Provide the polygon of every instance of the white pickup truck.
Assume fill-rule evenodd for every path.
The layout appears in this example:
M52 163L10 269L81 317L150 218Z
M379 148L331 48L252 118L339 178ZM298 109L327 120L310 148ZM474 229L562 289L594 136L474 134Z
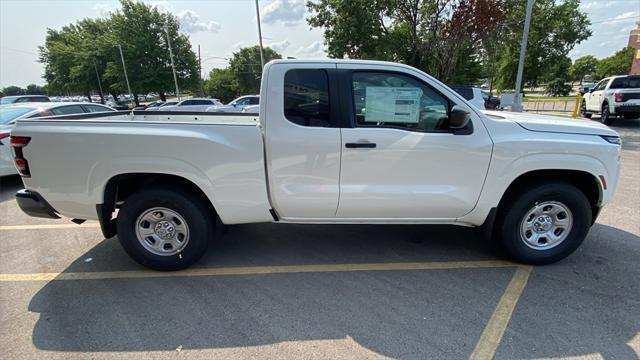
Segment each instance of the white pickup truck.
M592 114L600 114L600 121L607 125L611 125L617 115L627 119L635 119L640 117L640 76L636 75L623 75L610 77L603 79L599 82L585 94L581 104L580 111L582 117L591 118Z
M29 215L57 218L60 214L79 222L85 219L99 220L106 238L116 235L127 252L139 263L158 270L182 269L198 260L221 224L272 222L285 223L450 224L480 228L498 242L514 260L534 264L552 263L569 255L581 244L601 208L612 199L618 180L620 144L618 133L601 124L589 121L502 112L481 112L441 82L412 67L386 62L338 60L316 61L276 60L264 66L259 115L152 111L140 111L53 117L18 121L10 138L17 166L26 187L16 195L19 206Z

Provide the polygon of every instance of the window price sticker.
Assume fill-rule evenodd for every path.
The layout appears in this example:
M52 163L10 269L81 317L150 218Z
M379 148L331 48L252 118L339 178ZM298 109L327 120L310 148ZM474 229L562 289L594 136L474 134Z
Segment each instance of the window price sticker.
M405 87L366 87L365 114L365 122L404 123L418 123L420 114L420 100L423 94L421 88Z

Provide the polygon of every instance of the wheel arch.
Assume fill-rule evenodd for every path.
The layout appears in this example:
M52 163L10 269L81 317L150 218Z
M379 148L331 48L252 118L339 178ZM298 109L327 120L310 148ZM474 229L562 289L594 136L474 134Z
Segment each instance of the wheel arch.
M125 202L127 198L137 191L141 189L156 187L171 189L179 189L195 195L202 199L207 206L212 217L218 218L215 206L207 194L197 184L190 180L179 175L169 174L138 172L140 173L129 173L119 174L112 177L105 183L103 194L103 203L95 205L103 233L106 238L110 238L116 234L116 224L117 218L112 219L112 215L119 205Z
M551 180L564 181L578 188L587 198L591 205L592 215L592 223L594 223L600 210L600 204L602 200L604 191L600 182L596 176L586 171L578 170L550 169L542 169L538 170L532 170L521 174L510 183L502 194L496 207L491 208L488 212L481 226L479 227L481 236L486 239L491 239L493 232L495 223L499 210L504 208L505 202L516 193L523 190L527 185Z
M515 178L504 191L498 204L498 210L508 198L517 192L523 190L527 185L551 180L562 181L569 183L581 191L587 198L592 207L593 221L595 221L595 217L603 197L604 191L600 182L596 176L586 171L576 170L550 169L552 170L533 170L522 174Z

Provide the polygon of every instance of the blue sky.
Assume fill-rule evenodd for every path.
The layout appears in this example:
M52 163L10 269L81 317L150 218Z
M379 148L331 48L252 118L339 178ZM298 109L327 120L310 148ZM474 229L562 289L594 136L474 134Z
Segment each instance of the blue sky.
M117 1L68 0L64 1L14 0L0 0L0 87L11 85L25 86L30 83L43 84L42 65L37 62L37 46L44 43L46 28L58 29L65 25L85 17L91 18L105 16L119 6ZM195 50L200 43L203 61L203 70L206 75L212 67L226 67L226 59L239 47L255 45L258 41L254 0L144 1L178 16L184 32L189 35ZM305 23L306 11L303 0L260 0L264 42L286 56L301 58L324 58L323 34L320 29L312 29ZM640 19L640 0L583 0L581 6L591 19L593 36L576 47L569 55L574 58L588 54L601 58L612 54L626 45L629 32Z

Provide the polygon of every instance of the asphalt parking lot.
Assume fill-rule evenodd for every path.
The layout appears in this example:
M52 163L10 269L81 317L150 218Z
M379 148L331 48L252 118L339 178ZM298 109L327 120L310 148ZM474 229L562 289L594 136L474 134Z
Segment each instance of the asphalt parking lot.
M309 359L354 358L451 359L470 358L524 359L543 358L610 359L640 359L640 136L640 120L617 122L613 127L623 136L622 175L614 202L606 207L581 248L563 262L543 267L522 266L502 260L471 229L443 226L342 226L265 224L232 226L194 268L176 274L146 271L127 257L115 238L105 240L93 222L78 226L67 221L30 218L21 213L11 195L21 186L19 178L5 178L0 184L0 353L2 358L186 358L292 358Z

